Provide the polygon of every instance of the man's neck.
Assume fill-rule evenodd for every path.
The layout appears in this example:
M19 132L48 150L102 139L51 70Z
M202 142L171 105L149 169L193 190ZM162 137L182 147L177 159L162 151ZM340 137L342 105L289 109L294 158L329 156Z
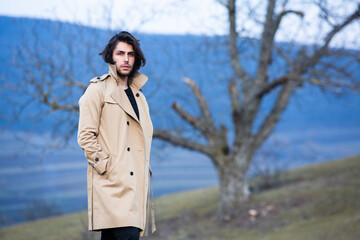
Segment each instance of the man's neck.
M119 83L123 88L125 91L128 87L128 76L124 76L122 77L118 76L119 82Z

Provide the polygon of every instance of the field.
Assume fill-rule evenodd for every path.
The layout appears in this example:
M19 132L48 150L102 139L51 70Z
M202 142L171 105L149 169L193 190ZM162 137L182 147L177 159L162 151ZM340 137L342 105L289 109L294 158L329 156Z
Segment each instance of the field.
M157 232L150 237L144 238L149 240L162 239L176 240L199 239L235 239L248 240L252 239L277 240L360 240L360 155L350 158L312 165L284 172L280 177L274 187L253 194L250 200L238 209L234 209L234 213L237 217L228 221L222 221L217 217L218 195L218 188L209 188L169 195L156 199L157 227ZM0 230L0 238L4 240L11 239L47 239L99 239L99 233L87 233L87 226L86 213L81 212L53 218L36 221L7 228ZM249 209L257 210L257 216L253 218L249 216ZM256 179L251 183L256 185Z

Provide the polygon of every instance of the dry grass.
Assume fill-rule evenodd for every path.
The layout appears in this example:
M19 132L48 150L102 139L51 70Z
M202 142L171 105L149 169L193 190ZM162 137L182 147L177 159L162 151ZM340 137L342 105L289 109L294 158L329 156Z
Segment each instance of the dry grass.
M228 222L219 221L217 215L218 193L217 188L212 188L186 192L162 197L156 200L157 224L158 231L146 240L160 240L219 239L223 240L230 239L252 240L256 239L271 240L324 240L345 240L360 239L360 155L352 158L308 166L290 171L283 175L278 186L274 188L254 194L249 202L234 211L236 218ZM0 230L0 239L48 239L99 239L99 234L87 233L86 228L86 212L73 214L19 225ZM248 209L255 209L261 214L256 218L251 220L248 214Z

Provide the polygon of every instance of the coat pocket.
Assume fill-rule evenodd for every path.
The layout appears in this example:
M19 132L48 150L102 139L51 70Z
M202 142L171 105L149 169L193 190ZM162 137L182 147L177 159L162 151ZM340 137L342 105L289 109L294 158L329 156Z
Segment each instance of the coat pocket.
M110 155L108 159L109 159L107 166L107 169L103 176L107 178L108 178L109 175L113 174L113 171L116 166L117 156L113 155Z
M105 159L101 161L101 162L97 164L93 164L93 166L95 170L98 174L102 175L107 171L107 167L109 159L110 158L106 159Z

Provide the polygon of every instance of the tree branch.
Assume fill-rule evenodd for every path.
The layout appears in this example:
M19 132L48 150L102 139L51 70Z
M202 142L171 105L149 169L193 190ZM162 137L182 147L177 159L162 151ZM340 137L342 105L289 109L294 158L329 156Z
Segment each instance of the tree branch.
M257 94L256 97L261 98L272 90L281 85L285 83L289 80L289 77L287 76L283 76L281 77L276 79L269 83L268 83L261 88Z
M182 137L178 135L172 134L169 130L165 130L155 129L154 132L153 137L156 138L166 141L174 145L174 146L178 146L191 150L197 151L203 153L208 156L210 156L213 154L208 146L188 139Z
M195 82L189 78L184 78L184 80L183 80L187 85L191 87L196 98L200 109L202 114L202 117L207 120L208 124L212 126L214 126L214 125L210 111L206 101L204 97L199 88Z
M335 35L345 27L349 24L356 19L360 17L360 4L358 4L358 8L350 15L348 16L344 22L340 24L333 27L333 30L329 33L325 39L324 47L327 48L329 44Z
M232 118L235 130L235 139L239 140L241 139L242 131L242 127L241 112L242 108L239 99L239 93L236 85L234 81L230 80L229 83L229 87L228 87L232 110ZM240 143L235 144L235 145L239 145Z
M173 110L184 120L190 124L192 126L197 129L201 131L203 130L201 125L199 125L199 119L193 116L189 113L184 110L177 102L174 102L172 105Z
M291 66L292 62L292 61L291 57L286 55L286 54L282 49L282 48L275 45L274 48L275 46L275 50L278 55L278 56L283 58L287 65L287 66Z
M73 105L69 104L59 105L56 100L55 98L53 101L47 103L51 108L51 109L56 111L57 110L61 110L77 112L79 111L78 106L77 104Z
M292 81L287 81L286 83L282 85L282 88L278 95L273 107L270 113L266 117L257 133L254 136L254 148L252 149L258 149L261 145L268 137L273 130L275 126L278 122L280 118L280 117L288 104L288 103L293 91L296 89L297 84L295 81L291 82Z
M360 83L352 83L341 81L334 81L330 79L326 79L326 81L322 81L321 79L317 78L302 78L303 81L322 88L327 88L334 87L351 89L356 90L360 90Z
M268 81L268 66L272 61L272 52L274 41L275 35L284 16L290 13L293 13L302 17L305 15L300 11L288 10L284 10L274 18L275 0L269 0L268 3L266 18L264 25L264 28L261 39L261 44L259 56L259 64L256 75L256 82L260 85Z
M201 116L197 118L192 115L184 110L181 106L175 102L172 105L172 107L180 117L202 133L209 141L215 136L216 132L215 126L209 109L206 101L204 97L196 83L189 78L185 78L184 81L187 85L191 87L196 98L201 112Z
M250 81L251 79L250 75L247 74L243 68L240 62L239 57L239 52L237 46L237 41L236 20L236 9L235 0L229 0L227 4L227 7L229 19L229 47L231 62L231 64L235 73L240 81L245 82Z
M302 11L290 10L283 10L277 17L275 21L275 33L278 28L281 22L282 18L286 15L290 13L292 13L296 15L297 15L302 18L304 17L304 13Z
M307 59L306 63L304 63L302 68L302 72L304 72L309 68L313 66L318 62L321 57L325 55L328 49L330 43L336 34L339 32L352 22L357 19L360 18L360 4L358 4L358 8L351 14L341 23L337 25L335 25L325 38L323 44L320 48L316 50L312 56Z

